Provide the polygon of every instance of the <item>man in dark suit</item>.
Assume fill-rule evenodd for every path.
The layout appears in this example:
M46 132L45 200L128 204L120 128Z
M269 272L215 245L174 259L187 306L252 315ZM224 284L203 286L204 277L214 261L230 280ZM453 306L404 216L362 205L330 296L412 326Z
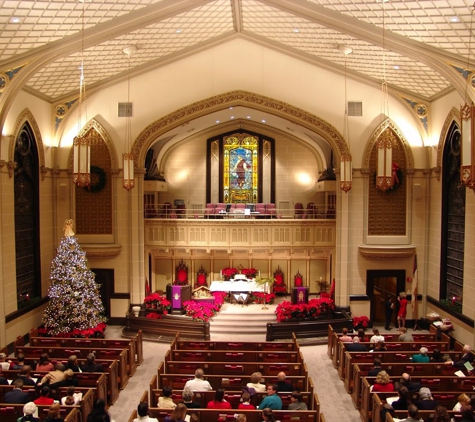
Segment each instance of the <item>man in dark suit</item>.
M102 365L98 364L95 363L95 356L93 353L89 353L86 359L86 363L85 365L81 367L82 372L104 372L104 369Z
M381 360L378 358L374 358L373 363L374 367L368 371L368 376L377 376L379 372L380 372L383 370L381 364Z
M0 385L9 385L8 381L5 377L1 376L0 377Z
M23 381L20 379L16 379L13 384L14 385L14 389L5 393L4 400L5 403L20 404L25 404L30 401L28 392L22 392L23 385Z
M419 391L421 387L421 383L419 382L413 382L411 379L410 374L406 373L403 373L399 383L397 381L395 384L396 389L398 389L402 386L404 386L408 389L409 393L414 393Z
M28 385L35 386L36 384L35 380L33 378L32 379L30 374L31 370L31 366L27 365L25 365L20 369L20 374L18 378L19 379L23 381L23 385Z
M294 390L293 385L287 382L286 381L286 375L284 372L280 372L277 376L278 381L276 385L278 386L277 392L293 392Z
M471 350L471 346L467 345L464 345L463 350L463 355L461 359L459 361L455 362L450 360L445 362L446 365L452 365L453 367L460 368L465 368L465 363L468 362L472 363L474 359L474 356Z
M345 343L346 350L350 352L360 351L364 352L368 351L367 350L365 346L366 345L360 344L360 340L358 336L354 336L353 338L353 342L351 343Z
M71 355L68 359L67 363L65 366L66 369L70 369L74 372L82 372L78 364L76 355Z

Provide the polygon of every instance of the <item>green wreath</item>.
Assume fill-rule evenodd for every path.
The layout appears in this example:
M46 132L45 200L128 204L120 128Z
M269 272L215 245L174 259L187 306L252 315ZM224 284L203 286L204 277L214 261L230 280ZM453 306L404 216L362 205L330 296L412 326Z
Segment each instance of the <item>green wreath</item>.
M394 184L391 188L388 189L384 192L393 192L395 191L401 186L404 174L401 168L397 168L396 172L398 179L399 182ZM374 182L376 186L376 184L377 175L375 172L374 177Z
M88 192L92 193L96 193L100 192L104 189L106 185L107 179L105 171L101 168L97 166L90 166L91 179L92 181L92 174L93 174L97 175L98 179L97 183L86 186L83 189Z

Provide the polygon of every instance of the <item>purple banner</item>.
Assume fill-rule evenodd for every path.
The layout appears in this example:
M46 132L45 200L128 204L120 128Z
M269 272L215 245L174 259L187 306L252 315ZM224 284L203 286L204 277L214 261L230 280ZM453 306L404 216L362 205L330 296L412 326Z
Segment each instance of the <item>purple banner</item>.
M172 309L181 309L182 307L181 290L181 286L177 285L173 285L172 288L172 299L171 301L172 305Z

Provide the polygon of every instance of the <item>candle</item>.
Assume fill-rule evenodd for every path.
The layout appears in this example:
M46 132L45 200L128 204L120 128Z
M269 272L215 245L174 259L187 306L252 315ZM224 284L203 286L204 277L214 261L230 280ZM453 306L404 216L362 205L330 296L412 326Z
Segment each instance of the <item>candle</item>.
M454 306L456 301L456 297L454 295L452 298L452 305Z

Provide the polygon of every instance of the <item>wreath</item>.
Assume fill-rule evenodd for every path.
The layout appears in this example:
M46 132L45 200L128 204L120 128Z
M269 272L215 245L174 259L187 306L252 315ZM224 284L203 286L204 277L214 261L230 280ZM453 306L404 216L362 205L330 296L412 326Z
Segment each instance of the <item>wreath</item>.
M92 193L96 193L100 192L104 189L106 185L107 179L105 171L101 168L97 166L90 166L91 180L92 178L92 174L96 175L98 179L97 183L86 186L83 189L88 192Z
M393 183L391 187L386 192L395 191L401 186L403 179L403 173L402 169L400 169L398 164L394 162L393 161L392 168L392 173ZM374 182L376 186L376 181L377 175L375 172L374 177Z

